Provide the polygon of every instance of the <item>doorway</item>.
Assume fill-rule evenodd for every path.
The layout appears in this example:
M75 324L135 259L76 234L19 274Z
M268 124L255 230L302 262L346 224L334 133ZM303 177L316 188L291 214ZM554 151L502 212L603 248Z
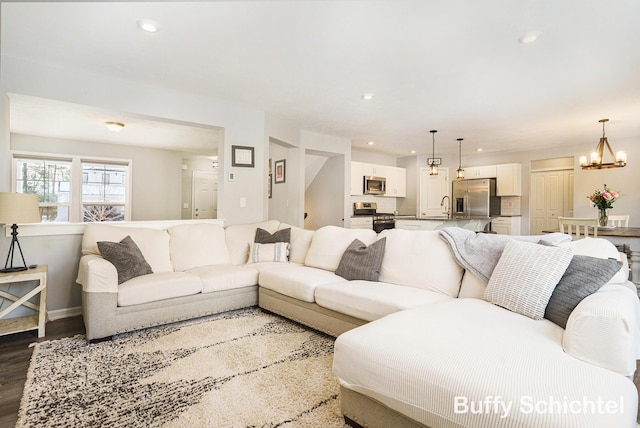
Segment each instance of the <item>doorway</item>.
M192 208L192 219L213 219L217 218L218 175L217 173L204 171L193 171Z
M418 217L421 218L435 216L442 216L451 206L451 202L449 198L449 206L441 206L442 200L446 195L450 197L451 191L448 172L448 168L439 168L438 175L429 175L429 168L420 168L420 193Z
M558 217L562 216L567 217L574 217L574 211L573 205L574 173L573 169L563 169L565 170L532 171L530 175L530 234L534 235L541 234L543 230L554 230L559 228Z

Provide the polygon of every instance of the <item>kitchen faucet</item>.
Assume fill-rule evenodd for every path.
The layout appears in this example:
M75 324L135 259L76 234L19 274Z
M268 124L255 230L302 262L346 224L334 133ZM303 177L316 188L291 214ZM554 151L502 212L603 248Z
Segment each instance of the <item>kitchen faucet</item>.
M450 216L450 199L449 195L446 195L442 198L441 203L441 208L442 206L443 208L445 199L447 199L448 200L447 205L447 210L446 212L447 216Z

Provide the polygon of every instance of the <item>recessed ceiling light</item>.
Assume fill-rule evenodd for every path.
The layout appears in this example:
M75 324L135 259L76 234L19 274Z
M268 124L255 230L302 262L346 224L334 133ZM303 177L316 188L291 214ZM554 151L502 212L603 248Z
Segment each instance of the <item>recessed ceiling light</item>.
M537 34L530 33L522 36L518 39L518 42L522 44L530 44L536 41L538 36L537 35Z
M370 93L366 93L362 95L362 99L366 101L369 101L373 99L374 98L374 94Z
M481 152L484 150L482 148L478 148L477 151L477 152Z
M415 150L411 150L410 152L411 154L415 154L417 152Z
M121 132L123 129L125 125L124 124L120 122L108 121L109 122L105 122L105 125L108 130L112 132Z
M371 146L372 145L374 145L374 142L372 141L368 141L368 143L367 144Z
M137 22L138 27L144 31L153 33L159 31L160 29L160 25L155 21L149 19L143 18L145 19L139 19Z

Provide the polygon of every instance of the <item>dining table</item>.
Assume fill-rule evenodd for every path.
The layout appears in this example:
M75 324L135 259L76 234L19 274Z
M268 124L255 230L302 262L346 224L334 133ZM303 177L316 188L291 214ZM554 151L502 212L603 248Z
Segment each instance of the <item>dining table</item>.
M631 273L631 280L636 286L640 296L640 227L625 227L603 228L599 227L597 231L597 237L607 239L619 248L623 246L629 249L629 266ZM543 233L561 232L557 229L553 230L542 230Z

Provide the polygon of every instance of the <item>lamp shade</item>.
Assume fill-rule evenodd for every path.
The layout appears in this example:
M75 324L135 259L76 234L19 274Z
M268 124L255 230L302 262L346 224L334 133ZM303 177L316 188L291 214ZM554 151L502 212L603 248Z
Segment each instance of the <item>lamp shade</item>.
M40 223L41 219L38 201L38 196L34 194L10 193L0 192L0 224Z

